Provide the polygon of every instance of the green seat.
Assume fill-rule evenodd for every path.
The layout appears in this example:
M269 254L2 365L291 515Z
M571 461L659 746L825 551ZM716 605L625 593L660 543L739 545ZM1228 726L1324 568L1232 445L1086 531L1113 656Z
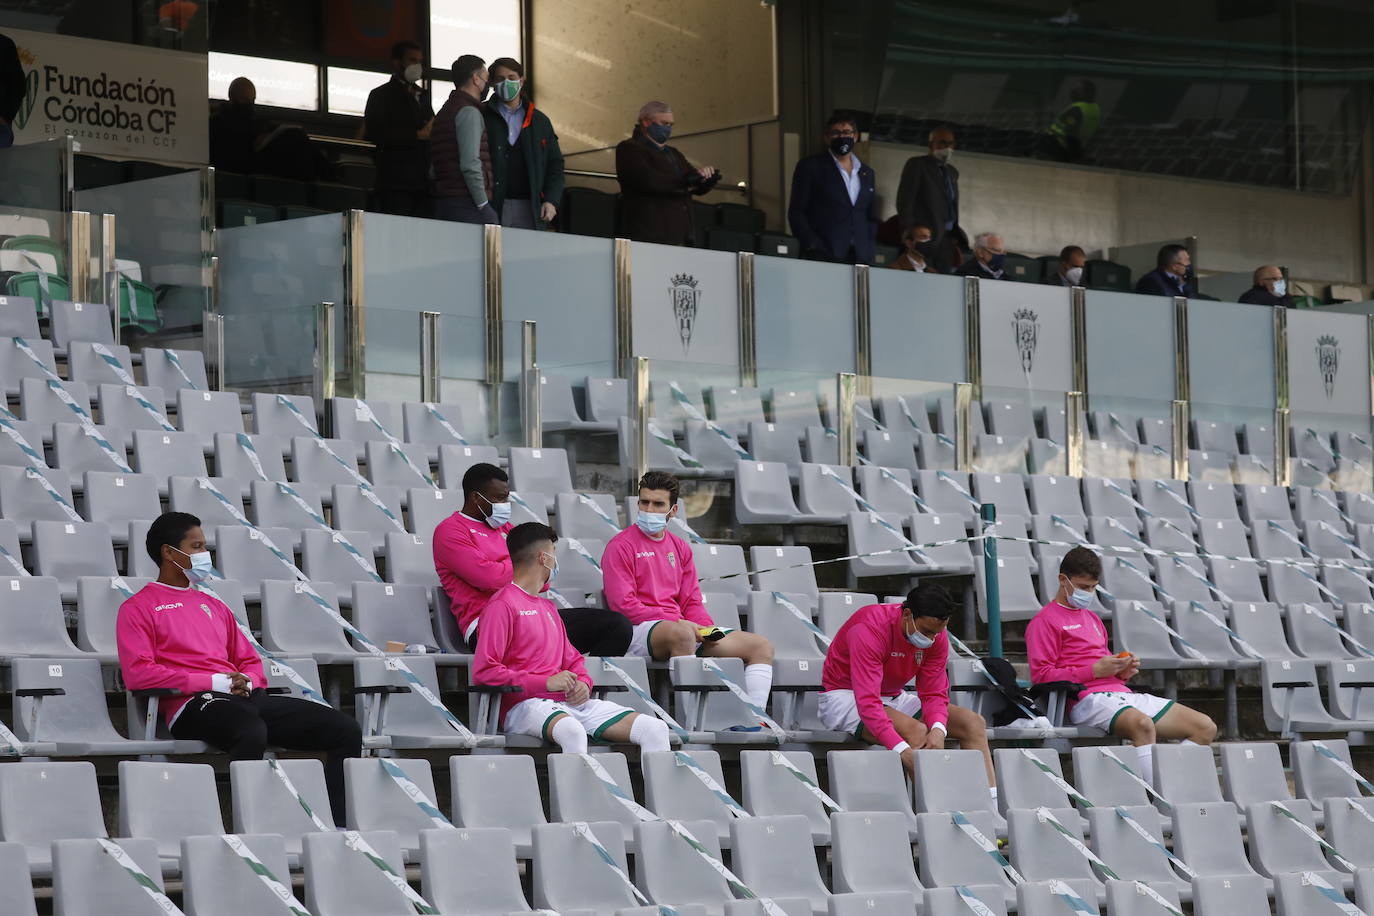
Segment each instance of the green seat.
M120 276L120 329L131 328L147 333L153 333L161 329L162 322L157 310L155 293L153 288L139 281Z
M1085 262L1084 279L1084 286L1091 289L1117 290L1124 292L1133 292L1131 270L1124 265L1102 259L1092 259Z
M1323 304L1319 298L1314 296L1295 296L1292 300L1292 308L1315 308L1319 307Z
M20 235L7 238L0 244L0 248L11 250L17 250L44 253L50 255L55 259L58 273L66 274L65 254L60 244L47 236L35 235Z
M896 262L901 257L902 249L896 246L884 245L880 244L875 246L875 250L873 266L880 267L887 267Z
M6 294L12 296L20 296L34 299L38 316L46 318L50 312L49 303L54 300L71 300L70 289L66 280L53 274L47 274L48 296L44 299L39 272L25 272L11 275L6 284Z
M1040 282L1040 266L1036 259L1017 254L1007 253L1005 258L1003 279L1025 282Z

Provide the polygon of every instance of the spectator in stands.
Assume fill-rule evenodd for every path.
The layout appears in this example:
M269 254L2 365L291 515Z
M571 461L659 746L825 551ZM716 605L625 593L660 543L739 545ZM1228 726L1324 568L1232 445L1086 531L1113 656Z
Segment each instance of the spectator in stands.
M26 76L21 63L15 43L5 35L0 35L0 149L8 148L13 145L14 139L13 123L25 98Z
M1135 292L1139 294L1192 297L1197 293L1190 277L1191 257L1186 245L1178 244L1166 244L1159 249L1156 269L1143 275L1136 284Z
M481 107L489 83L488 70L483 59L475 55L462 55L453 64L451 73L456 87L438 112L431 133L431 161L435 182L436 218L470 223L499 224L500 218L491 203L492 187L492 170L488 139Z
M477 463L466 471L462 480L464 503L460 510L441 522L434 531L432 548L437 574L449 600L460 630L470 646L475 644L481 610L494 594L512 581L512 564L505 542L511 530L511 494L507 472L489 463ZM619 613L599 608L564 608L559 610L572 643L585 653L600 656L623 656L631 638L630 623Z
M418 85L424 74L424 51L415 41L405 40L393 46L390 60L393 75L388 82L372 90L367 100L364 117L364 138L375 144L374 157L375 169L372 205L377 212L414 217L433 216L433 203L429 192L430 140L434 115L428 95Z
M1287 282L1280 267L1273 265L1265 265L1255 270L1253 277L1253 286L1239 297L1238 301L1242 303L1272 306L1281 306L1291 308L1293 304L1292 296L1288 293Z
M1096 99L1096 84L1089 80L1082 80L1070 90L1070 104L1057 117L1038 141L1034 154L1036 158L1064 162L1082 162L1086 157L1086 151L1096 134L1101 116L1101 111Z
M1004 276L1005 249L1001 236L991 232L984 232L975 236L973 252L974 257L964 263L952 273L956 275L995 279L1000 279Z
M925 582L912 589L901 604L874 604L860 608L842 625L832 641L824 663L818 711L826 727L899 752L908 769L913 768L915 751L943 748L947 737L957 740L962 748L979 750L983 755L991 794L996 797L995 776L986 735L986 724L981 715L949 703L948 659L950 642L946 629L955 604L943 586ZM903 687L915 677L916 693L905 692Z
M928 154L920 157L911 157L903 168L897 195L897 213L903 230L921 223L932 228L935 250L934 264L940 272L950 272L963 263L967 247L967 236L959 224L959 172L950 162L956 145L954 132L949 127L938 127L929 132Z
M1096 614L1090 609L1101 574L1101 559L1090 549L1081 546L1070 549L1060 562L1057 592L1053 601L1043 607L1026 627L1026 642L1033 683L1065 681L1081 684L1085 688L1074 698L1067 715L1074 725L1099 728L1136 745L1139 774L1148 782L1154 778L1151 746L1158 740L1182 739L1183 743L1210 745L1216 734L1216 725L1208 716L1174 701L1147 693L1133 692L1127 682L1140 671L1140 659L1128 653L1112 654L1108 648L1107 630Z
M683 656L742 658L744 662L745 689L754 705L766 708L771 691L773 647L765 637L716 625L703 605L691 546L667 528L670 520L679 514L679 481L670 473L651 470L640 479L636 522L609 540L601 560L607 604L634 625L628 654L660 661Z
M938 273L932 262L934 254L933 233L929 226L918 224L903 231L901 238L903 253L889 266L895 269L920 272Z
M129 690L166 689L173 692L161 699L161 711L174 738L203 741L229 754L231 760L261 759L268 746L326 752L325 777L336 823L345 823L343 760L361 755L362 737L358 722L336 709L307 700L268 694L262 662L229 607L207 590L197 588L212 572L212 563L198 517L169 511L150 524L144 548L160 569L158 577L120 605L116 623L118 652L124 682Z
M721 173L712 166L693 166L679 150L667 145L675 122L672 108L660 101L649 101L640 108L632 136L616 146L616 169L621 195L621 235L633 240L678 245L693 244L693 230L690 197L708 194L720 179Z
M256 108L256 87L247 77L239 77L231 81L227 91L228 101L220 105L210 119L209 130L211 165L229 171L251 174L262 174L303 181L311 181L331 176L332 166L301 127L295 125L275 124L260 116Z
M853 150L859 136L857 126L852 116L836 112L828 119L824 133L827 149L798 161L794 169L788 213L790 227L797 238L804 258L852 264L872 264L878 224L875 208L875 174L871 167L863 164Z
M493 92L484 109L493 173L493 206L501 216L502 226L545 230L557 214L564 188L564 161L558 138L547 115L535 108L525 86L523 65L507 56L492 62L489 69Z
M1086 255L1083 249L1078 246L1071 245L1063 248L1060 253L1056 272L1045 279L1047 284L1065 287L1083 286L1083 275L1086 262Z
M472 672L473 683L484 685L515 685L522 692L501 694L502 727L507 733L527 735L556 743L563 753L586 754L589 738L640 745L641 753L670 750L669 733L665 723L609 701L590 697L592 682L580 652L570 642L553 603L539 596L556 573L555 544L558 535L546 525L531 521L511 529L507 538L513 580L496 592L481 611L482 624L476 646Z

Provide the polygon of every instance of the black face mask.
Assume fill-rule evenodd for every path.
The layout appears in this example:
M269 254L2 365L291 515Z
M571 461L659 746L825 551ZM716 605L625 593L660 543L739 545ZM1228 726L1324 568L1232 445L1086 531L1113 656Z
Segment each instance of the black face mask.
M840 136L829 139L829 150L836 156L844 156L849 154L855 146L855 140L853 137Z
M933 240L927 240L912 244L913 250L917 252L924 259L928 260L932 258L934 253L934 244Z

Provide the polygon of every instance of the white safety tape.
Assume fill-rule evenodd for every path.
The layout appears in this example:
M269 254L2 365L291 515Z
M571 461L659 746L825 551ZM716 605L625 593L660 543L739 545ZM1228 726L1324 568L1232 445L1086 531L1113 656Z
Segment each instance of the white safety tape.
M693 404L676 382L669 382L670 393L675 401L687 416L694 421L701 422L711 431L724 440L728 447L740 458L747 461L753 459L749 452L744 449L732 435L715 422L709 419Z
M784 768L795 778L816 798L827 808L835 812L844 812L843 807L827 794L806 774L798 767L789 760L784 752L777 750L770 751L772 765Z
M786 730L774 720L760 707L754 704L744 689L732 679L725 674L718 664L709 658L701 658L703 668L713 674L727 689L731 693L744 704L760 723L780 741L787 741L788 734Z
M1012 886L1025 883L1025 879L1003 854L995 843L972 824L963 812L955 811L950 813L951 820L961 832L971 840L977 847L991 858L1001 869Z
M674 751L674 758L677 765L686 767L693 776L726 807L735 818L746 819L752 817L728 792L725 788L700 766L698 762L689 754L683 751Z
M345 831L343 835L346 848L358 853L384 874L386 878L407 900L420 916L439 916L440 911L427 902L419 893L413 890L403 876L399 875L365 840L358 831Z
M276 759L270 757L267 762L270 769L299 806L306 814L318 832L330 832L335 829L315 812L313 808L304 798Z
M289 888L281 882L238 836L229 834L221 835L222 840L237 857L242 860L267 888L272 895L277 899L295 916L311 916L310 912L300 903Z
M445 817L434 802L424 792L397 764L384 757L377 758L384 771L421 812L436 828L453 829L454 825Z
M174 904L157 885L155 881L145 872L138 865L123 848L113 841L102 837L95 838L102 850L114 860L135 882L153 902L156 908L169 916L184 916L183 911Z
M462 436L443 415L433 403L425 402L424 407L429 414L440 426L449 435L459 444L465 446L470 445L469 441Z
M774 602L785 609L801 623L824 647L828 648L832 643L832 638L813 623L810 614L801 610L796 604L787 599L783 593L776 591L772 591L771 596Z

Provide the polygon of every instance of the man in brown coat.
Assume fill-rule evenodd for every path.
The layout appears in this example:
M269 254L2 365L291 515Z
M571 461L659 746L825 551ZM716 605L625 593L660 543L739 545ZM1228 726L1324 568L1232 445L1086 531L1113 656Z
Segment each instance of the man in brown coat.
M672 109L663 102L650 101L641 108L633 135L617 145L616 152L616 169L621 191L621 235L633 240L678 245L692 244L692 224L690 196L707 194L720 179L720 172L711 166L695 167L676 149L667 145L674 121Z

